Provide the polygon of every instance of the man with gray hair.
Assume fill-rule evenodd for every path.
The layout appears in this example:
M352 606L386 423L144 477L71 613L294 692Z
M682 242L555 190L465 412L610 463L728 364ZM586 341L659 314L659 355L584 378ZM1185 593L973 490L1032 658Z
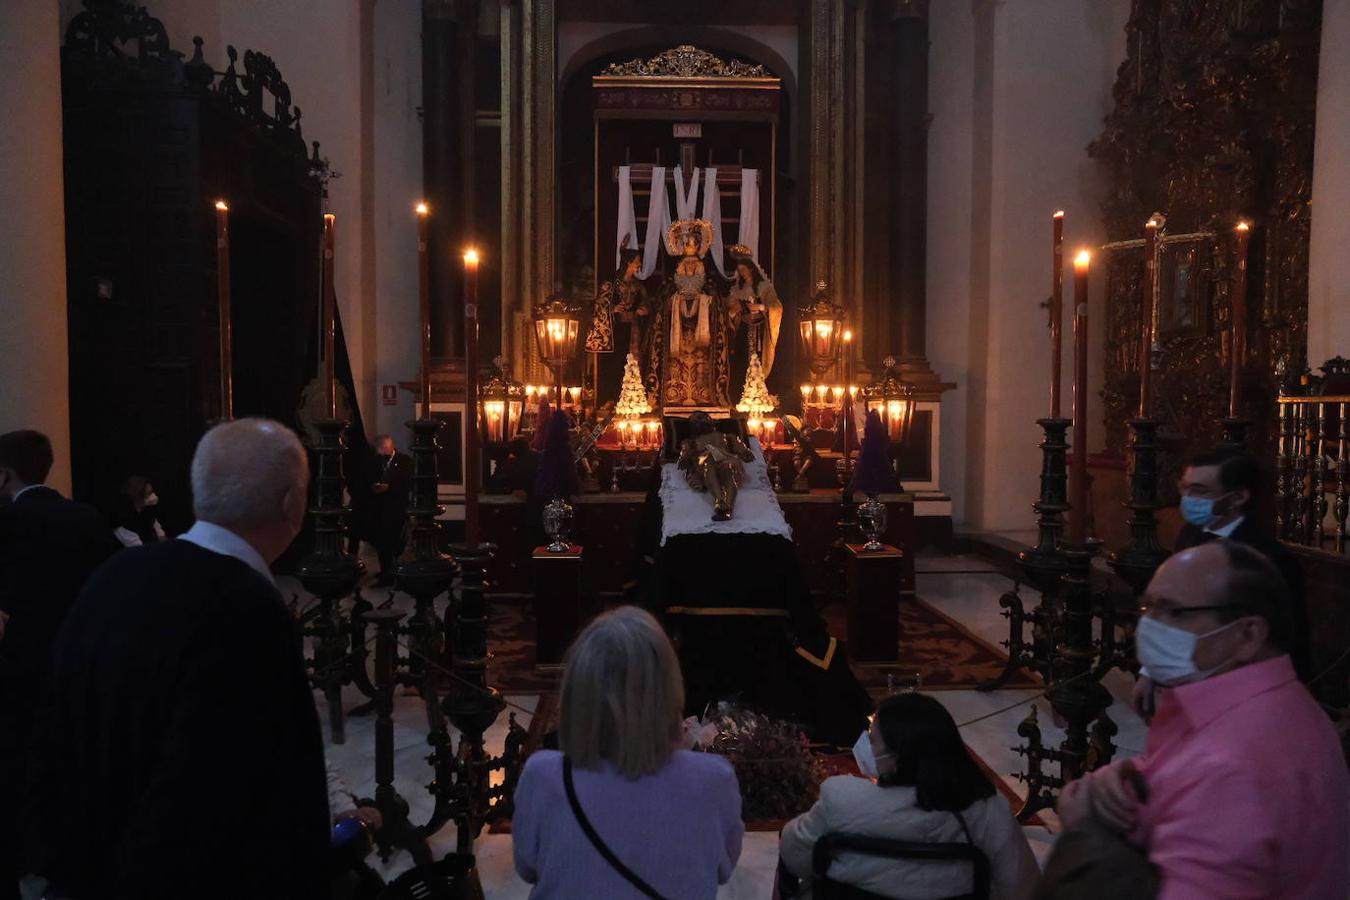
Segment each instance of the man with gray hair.
M325 895L329 830L324 759L318 722L293 625L268 568L298 534L307 508L308 466L302 446L291 431L272 420L245 419L218 425L201 440L190 468L197 523L179 539L122 552L90 580L71 612L55 648L50 706L39 732L38 764L30 795L33 872L49 881L56 897L318 898Z

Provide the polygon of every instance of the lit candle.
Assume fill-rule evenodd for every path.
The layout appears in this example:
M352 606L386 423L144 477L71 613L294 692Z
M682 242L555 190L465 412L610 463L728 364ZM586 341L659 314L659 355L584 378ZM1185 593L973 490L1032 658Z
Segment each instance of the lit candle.
M1087 250L1081 250L1074 259L1074 361L1075 365L1073 399L1073 457L1070 475L1072 516L1070 521L1069 536L1071 541L1082 544L1087 538L1087 393L1088 279L1091 256Z
M1138 414L1141 419L1147 417L1151 409L1151 375L1154 314L1154 301L1156 270L1156 254L1159 220L1152 216L1145 224L1145 263L1142 304L1142 332L1139 362L1140 374L1140 394Z
M1241 371L1244 360L1247 329L1247 284L1248 244L1250 236L1250 225L1246 222L1239 222L1235 230L1236 240L1236 257L1232 297L1230 349L1230 383L1229 418L1240 419L1242 403Z
M842 378L846 383L851 380L852 358L852 351L853 331L846 329L842 332L843 344Z
M837 385L831 387L830 390L834 404L839 404L842 398L844 391L842 386Z
M337 412L335 368L335 296L334 273L335 243L335 215L325 213L324 220L322 274L322 295L324 342L324 365L326 408L330 419L337 419Z
M479 254L475 247L468 247L463 254L465 281L465 393L469 422L473 421L473 408L478 400L478 362L479 322L477 313ZM477 429L469 426L465 431L465 540L471 547L479 543L479 495L480 467Z
M574 386L568 388L568 392L570 400L570 404L573 409L579 409L579 400L581 392L581 387Z
M217 200L215 204L217 231L217 274L220 368L220 415L223 420L233 419L232 344L231 288L230 277L229 217L229 208L225 200Z
M805 410L809 404L812 392L812 386L809 384L802 384L800 388L803 404L803 410Z
M1051 360L1051 418L1059 418L1061 411L1060 401L1062 356L1062 310L1063 238L1064 210L1057 210L1052 217L1053 226L1052 249L1052 291L1050 308Z
M776 437L777 421L772 419L766 419L764 422L765 446L770 447L774 446L776 442Z
M429 208L426 202L419 202L415 208L417 219L420 335L420 399L423 418L430 418L431 388L430 384L431 324L429 282Z

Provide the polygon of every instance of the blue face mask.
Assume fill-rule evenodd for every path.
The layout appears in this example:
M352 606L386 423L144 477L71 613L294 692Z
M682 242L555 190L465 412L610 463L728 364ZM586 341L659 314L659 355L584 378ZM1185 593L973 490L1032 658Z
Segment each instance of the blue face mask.
M1187 495L1181 498L1180 509L1182 516L1186 522L1204 528L1220 517L1215 510L1218 500Z
M1231 622L1200 635L1166 624L1146 615L1139 620L1135 638L1137 659L1146 670L1149 678L1161 685L1172 686L1202 680L1222 669L1223 665L1207 670L1199 670L1194 661L1194 651L1199 640L1223 631L1238 622Z

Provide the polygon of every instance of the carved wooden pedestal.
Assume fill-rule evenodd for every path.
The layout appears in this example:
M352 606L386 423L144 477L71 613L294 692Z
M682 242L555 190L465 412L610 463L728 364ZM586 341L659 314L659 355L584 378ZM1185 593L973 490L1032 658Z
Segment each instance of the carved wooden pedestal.
M537 547L533 552L533 566L535 577L535 613L537 625L537 639L536 660L538 666L560 666L567 649L580 630L583 616L582 569L582 546L573 544L567 552L550 552L545 546Z
M883 545L883 550L867 551L862 544L849 544L846 548L847 555L846 572L847 633L849 657L858 662L894 662L898 659L899 627L899 607L905 568L905 552L890 545Z

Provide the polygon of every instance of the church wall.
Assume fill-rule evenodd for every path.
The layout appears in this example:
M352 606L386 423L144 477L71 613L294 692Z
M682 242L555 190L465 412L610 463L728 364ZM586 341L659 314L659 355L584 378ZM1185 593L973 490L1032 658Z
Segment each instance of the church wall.
M1335 355L1350 357L1350 250L1350 219L1344 212L1350 208L1350 159L1345 148L1350 147L1350 57L1345 48L1350 45L1350 0L1324 0L1315 136L1310 256L1307 362L1315 368Z
M378 386L416 379L419 364L417 254L412 207L422 191L422 132L417 110L422 99L420 18L421 0L382 0L375 4L373 112L374 128L374 195L375 307L377 314L374 373L377 395L365 415L370 430L398 435L401 446L406 432L404 423L413 417L413 394L399 390L397 405L385 406L378 395Z
M10 71L0 84L0 210L0 339L0 432L24 428L40 429L51 438L56 459L49 482L64 493L70 492L70 445L62 134L61 107L59 51L60 37L57 9L47 0L10 0L0 6L0 57Z
M1085 151L1108 109L1115 67L1123 56L1127 4L1083 4L1069 0L1000 3L932 5L933 64L930 80L931 113L929 195L929 354L935 369L960 386L944 398L943 441L948 457L943 486L954 496L956 522L975 529L1030 532L1035 524L1029 505L1037 493L1040 431L1034 420L1048 413L1049 347L1046 313L1039 305L1050 291L1050 215L1057 207L1066 210L1066 263L1071 249L1100 243L1099 176ZM1102 272L1096 270L1092 286L1088 450L1101 447ZM1068 416L1072 381L1072 305L1066 298L1063 412Z

